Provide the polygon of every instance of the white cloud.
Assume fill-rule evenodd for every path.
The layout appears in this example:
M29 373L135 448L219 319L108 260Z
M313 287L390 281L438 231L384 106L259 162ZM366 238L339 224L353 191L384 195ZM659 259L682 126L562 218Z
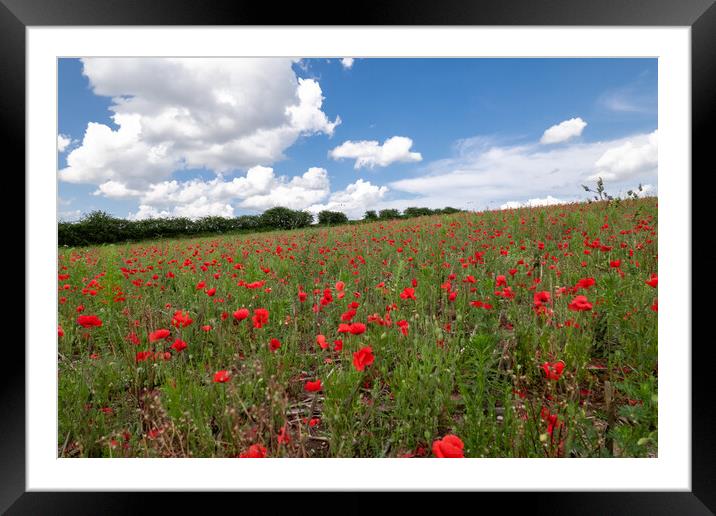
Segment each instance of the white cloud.
M76 221L80 219L82 215L82 211L78 209L79 210L75 210L63 211L58 212L58 221L65 222L71 222Z
M544 131L540 143L545 144L550 144L563 142L580 135L587 123L579 117L575 117L552 126Z
M345 213L350 218L354 219L361 218L366 210L373 208L385 197L389 190L386 186L378 186L359 178L357 181L347 186L344 190L338 191L333 193L325 204L314 204L307 209L315 214L323 210L339 211Z
M492 209L517 199L543 199L551 197L568 202L586 199L581 185L588 181L598 168L595 164L611 149L618 149L631 142L634 149L656 139L648 133L610 141L586 143L573 143L565 146L545 147L535 142L521 145L502 145L484 137L462 140L456 147L456 156L427 164L422 171L422 175L394 181L388 184L395 196L404 199L390 201L391 207L417 206L436 207L450 206L467 209ZM653 167L644 166L628 178L629 183L624 183L619 176L612 180L605 180L608 193L617 192L638 182L653 183L657 178L655 162Z
M342 58L340 61L344 69L351 69L354 63L354 58Z
M599 176L604 180L620 181L631 178L647 171L656 169L658 160L658 132L656 130L645 139L641 138L630 139L619 145L605 151L595 164L596 172L588 178L595 181Z
M370 168L379 167L385 167L395 162L418 162L422 160L422 155L418 152L410 152L413 143L412 139L400 136L394 136L384 141L382 147L378 141L347 141L330 151L329 156L335 160L346 158L356 160L353 168L358 169L364 167Z
M144 193L132 191L131 195L139 199L139 211L130 214L130 218L135 219L154 217L181 217L197 218L208 215L233 216L235 207L257 211L262 211L275 206L283 206L293 209L304 209L327 198L330 193L330 184L327 171L323 168L311 167L304 174L290 178L283 176L276 176L272 168L260 166L250 168L245 177L237 177L229 180L219 177L209 180L196 179L185 181L172 180L151 184ZM103 184L98 192L109 197L115 192L125 193L121 186Z
M122 183L111 180L104 183L100 184L98 189L92 193L94 196L101 195L105 197L116 199L122 199L134 197L142 194L136 190L129 189Z
M67 136L62 134L58 134L57 139L57 148L60 153L64 152L67 148L72 142L71 136Z
M323 97L320 86L314 79L297 79L290 59L220 58L203 59L145 58L91 58L82 60L83 70L95 94L112 97L112 118L118 129L102 124L89 122L81 145L68 154L67 165L59 174L61 180L74 183L102 184L111 181L122 183L129 189L137 189L169 178L173 171L186 168L205 168L218 172L249 168L258 164L270 164L283 158L285 150L300 137L320 133L332 135L341 118L330 121L322 110Z
M526 201L522 202L518 201L510 201L501 205L499 209L515 209L525 207L551 206L553 205L564 204L570 201L558 199L550 195L544 198L538 198L530 199Z

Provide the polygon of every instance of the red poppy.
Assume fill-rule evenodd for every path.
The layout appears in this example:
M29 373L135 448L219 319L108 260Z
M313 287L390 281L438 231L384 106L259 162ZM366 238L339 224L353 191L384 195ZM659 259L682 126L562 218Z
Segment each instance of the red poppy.
M254 328L260 329L264 324L268 323L269 315L268 310L262 308L258 308L254 310L254 314L252 318Z
M464 444L460 438L452 434L449 434L441 439L433 442L432 449L434 456L440 458L464 458Z
M573 299L568 305L568 309L572 311L588 311L592 309L592 304L588 300L586 296L582 295L576 295Z
M319 379L315 381L307 381L304 386L306 391L311 392L317 392L321 390L322 389L321 380Z
M170 331L166 329L159 329L149 334L149 341L152 342L165 339L169 337L170 335Z
M579 290L580 288L587 289L596 284L596 282L594 278L588 277L590 278L584 278L579 280L575 286L575 290Z
M265 458L267 452L266 448L258 444L252 444L247 451L240 454L238 458Z
M186 327L190 325L193 321L190 316L188 312L180 311L182 310L178 310L174 313L172 321L172 325L178 328L182 327Z
M498 275L496 278L496 286L498 287L503 286L507 286L507 284L506 277L503 275Z
M281 346L281 342L277 339L273 337L270 341L269 346L270 350L273 352L277 351Z
M152 351L144 351L140 352L137 352L135 357L135 361L138 363L146 360L153 355Z
M61 326L59 324L58 326L58 337L60 337L60 338L64 336L64 332Z
M94 315L80 315L77 319L77 323L81 326L85 328L96 327L102 327L102 320L98 317Z
M185 349L187 348L187 343L182 340L177 338L174 342L170 348L170 349L174 349L176 352L180 352Z
M279 431L277 438L278 444L286 444L290 443L290 437L286 430L286 428L284 425Z
M357 371L363 371L367 365L368 366L374 362L374 356L372 352L372 348L369 346L367 346L362 348L353 354L353 364Z
M237 310L233 313L233 317L238 321L240 321L246 319L249 315L249 310L245 308L241 308Z
M554 380L559 380L566 364L562 361L552 363L546 362L541 365L541 367L544 372L547 379Z
M320 334L316 336L316 340L317 344L323 349L327 349L328 345L325 335Z
M230 379L230 375L228 371L226 370L220 370L215 373L215 374L213 378L213 382L216 383L224 383L229 381Z
M416 300L415 293L415 288L405 288L401 294L400 293L400 297L403 299L411 299Z
M213 297L214 296L216 292L216 288L211 288L206 291L206 293L209 297Z
M657 274L652 274L649 280L648 279L645 283L650 286L654 288L657 288L658 284L658 278Z

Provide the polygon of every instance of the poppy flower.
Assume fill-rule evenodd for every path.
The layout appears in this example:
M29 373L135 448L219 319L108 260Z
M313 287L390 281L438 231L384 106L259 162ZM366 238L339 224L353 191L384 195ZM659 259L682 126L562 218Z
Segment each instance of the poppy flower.
M102 320L98 317L94 315L80 315L77 319L77 323L81 326L85 328L98 327L102 327Z
M588 300L586 296L582 295L576 295L573 299L568 305L568 309L572 311L588 311L592 309L592 304Z
M211 288L206 291L207 296L212 297L214 296L216 292L216 288Z
M210 325L203 325L201 328L203 331L208 332L212 330L212 326Z
M273 352L277 351L281 346L281 342L277 339L273 337L270 341L269 345L269 349Z
M372 348L370 346L366 346L357 351L353 353L353 364L357 371L364 371L365 367L368 366L374 362L374 356L372 352Z
M648 279L645 283L650 286L654 288L657 288L658 284L658 277L656 274L652 274L649 280Z
M319 379L315 381L307 381L304 386L306 391L311 392L317 392L321 390L322 389L321 380Z
M300 302L305 302L307 298L307 296L306 292L300 291L298 294L298 298Z
M220 370L215 373L215 374L213 378L213 382L216 383L224 383L229 381L230 379L230 375L228 371L224 370Z
M363 333L367 330L365 324L358 322L350 324L350 333L354 335L358 335Z
M327 349L328 345L325 335L320 334L316 336L316 340L317 344L323 349Z
M589 278L584 278L579 280L575 286L575 290L579 290L580 288L587 289L596 284L596 282L594 278L588 277Z
M279 430L277 438L278 444L286 444L290 443L290 437L286 430L285 426Z
M152 342L165 339L169 337L170 335L170 331L166 329L159 329L149 334L149 341Z
M266 448L258 444L252 444L247 451L240 454L238 458L265 458L267 452Z
M559 380L566 364L562 361L552 363L546 362L541 365L541 367L544 372L547 379L554 380Z
M233 314L234 320L235 318L238 322L239 321L246 319L249 315L249 310L245 308L241 308L236 310Z
M268 323L269 315L268 310L262 308L258 308L254 310L254 314L252 318L254 328L260 329L264 324Z
M498 275L496 278L496 286L498 287L503 286L507 286L507 284L506 277L503 275Z
M415 292L415 288L405 288L401 294L400 293L400 297L403 299L409 299L416 300Z
M187 343L182 340L177 338L174 342L170 348L170 349L174 349L176 352L180 352L185 349L187 348Z
M464 458L464 444L460 438L452 434L449 434L441 439L433 442L432 449L434 456L440 458Z
M188 312L180 311L182 310L178 310L174 313L172 321L172 325L178 328L188 327L193 321L190 316Z
M146 360L154 354L150 351L143 351L141 352L137 352L135 356L135 360L137 363L142 362Z
M60 337L60 338L64 336L64 332L61 326L59 324L58 326L58 337Z

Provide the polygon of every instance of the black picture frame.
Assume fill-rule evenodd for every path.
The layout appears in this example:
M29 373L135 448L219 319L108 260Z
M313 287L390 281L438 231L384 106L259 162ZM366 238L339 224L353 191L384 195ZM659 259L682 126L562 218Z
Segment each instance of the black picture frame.
M699 169L699 189L691 192L704 196L711 189L703 182L712 180L712 138L707 130L716 116L716 7L713 0L541 0L494 0L487 2L464 0L372 2L353 9L340 2L301 4L276 5L256 2L202 2L179 0L0 0L0 119L4 130L5 155L14 157L16 167L25 168L25 31L28 26L146 25L316 25L316 12L325 15L325 25L389 25L674 26L691 26L692 114L692 171L677 171L685 175ZM509 510L515 510L515 503L534 513L565 514L710 514L716 512L716 491L714 414L716 409L711 392L710 338L692 345L692 490L688 492L613 492L509 494ZM0 511L9 514L134 514L153 510L145 494L121 493L25 492L25 361L19 357L4 361L0 382ZM166 512L186 505L186 495L157 493L150 496ZM692 320L708 320L712 308L691 300ZM235 494L212 494L212 505L215 509L237 507L229 500ZM290 506L308 508L310 493L292 493ZM693 217L692 236L710 229L708 220ZM505 493L483 493L480 497L492 498L503 506ZM341 502L347 507L359 507L364 498L354 492L355 502ZM255 497L242 494L243 504ZM677 343L687 349L691 342ZM692 252L692 266L698 264ZM420 495L412 500L422 503ZM692 207L698 199L692 195Z

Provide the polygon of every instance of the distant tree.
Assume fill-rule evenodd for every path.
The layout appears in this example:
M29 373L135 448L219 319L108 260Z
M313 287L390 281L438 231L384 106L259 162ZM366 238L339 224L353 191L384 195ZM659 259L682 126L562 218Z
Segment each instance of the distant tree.
M441 210L437 210L435 211L444 214L452 214L460 212L461 210L451 207L446 207Z
M313 217L309 212L293 210L283 207L274 207L264 212L261 216L261 220L262 224L270 228L279 229L295 229L309 226L313 221Z
M326 225L333 225L344 224L348 222L348 217L343 213L334 211L324 210L318 213L318 223Z
M375 210L367 210L364 215L363 220L369 221L373 221L378 219L378 216Z
M424 216L433 214L433 210L429 208L421 207L422 208L416 207L407 207L403 212L403 217L413 217Z
M383 209L385 210L380 210L379 214L379 218L384 220L389 219L395 219L400 218L400 214L399 210L395 209Z

